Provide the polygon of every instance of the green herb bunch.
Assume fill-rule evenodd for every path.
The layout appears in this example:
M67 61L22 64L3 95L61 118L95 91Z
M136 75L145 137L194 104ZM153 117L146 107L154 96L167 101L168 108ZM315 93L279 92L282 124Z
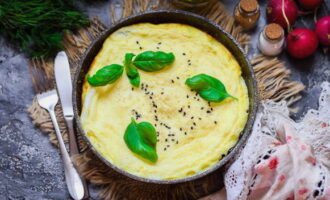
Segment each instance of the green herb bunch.
M0 34L12 42L16 43L22 50L32 57L36 57L43 56L47 58L55 55L62 47L62 36L65 31L71 31L88 24L88 18L75 8L75 0L0 0Z

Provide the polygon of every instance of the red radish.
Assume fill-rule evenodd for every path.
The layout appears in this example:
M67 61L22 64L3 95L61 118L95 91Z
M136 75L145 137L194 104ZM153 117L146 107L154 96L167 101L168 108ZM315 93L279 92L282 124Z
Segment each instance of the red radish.
M280 25L284 28L292 26L295 22L298 15L298 9L296 4L294 0L270 0L268 4L266 12L268 21L271 22L276 23Z
M317 21L315 29L316 34L321 44L328 46L330 46L330 15L328 16L323 17Z
M290 55L296 58L304 58L312 55L316 50L318 46L318 40L316 34L311 30L304 28L297 28L292 31L287 37L287 48Z
M304 8L306 9L313 10L317 8L322 4L323 0L299 0L300 5Z

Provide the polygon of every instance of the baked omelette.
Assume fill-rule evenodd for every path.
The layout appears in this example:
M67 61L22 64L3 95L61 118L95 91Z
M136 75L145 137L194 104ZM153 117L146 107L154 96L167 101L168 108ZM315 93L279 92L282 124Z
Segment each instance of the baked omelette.
M110 35L105 41L102 48L92 62L88 74L91 75L103 67L114 63L121 64L126 53L138 54L145 51L158 51L171 52L176 56L173 64L159 71L153 72L147 72L140 70L141 83L139 89L130 85L127 77L124 73L115 83L100 87L91 87L86 80L83 85L81 122L88 138L94 147L101 155L118 168L137 176L151 179L164 180L183 178L197 174L209 168L219 161L236 143L247 121L249 102L247 87L241 75L241 69L234 57L226 47L205 32L188 25L169 23L159 24L141 23L121 28ZM132 116L137 122L148 121L157 129L157 141L156 148L158 156L158 161L154 163L146 161L128 149L123 138L127 126L131 121ZM205 73L217 78L225 85L227 91L238 99L228 98L219 103L209 102L203 99L195 92L185 85L185 79L201 73Z

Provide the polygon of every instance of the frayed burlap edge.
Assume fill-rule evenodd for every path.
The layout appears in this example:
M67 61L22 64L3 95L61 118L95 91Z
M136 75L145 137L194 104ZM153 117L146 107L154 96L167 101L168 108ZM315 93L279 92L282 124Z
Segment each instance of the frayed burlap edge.
M306 87L302 83L289 80L290 75L291 71L285 67L285 64L276 58L272 58L261 55L258 55L251 60L258 84L258 88L259 94L261 99L270 99L276 102L283 100L285 100L291 112L296 112L299 108L292 108L291 105L301 99L301 95L298 94Z
M187 183L174 185L160 185L144 183L130 179L114 171L106 165L88 149L86 143L81 139L81 135L78 134L79 145L83 153L74 157L74 161L82 176L92 183L100 186L101 190L99 196L105 199L196 199L200 197L213 192L222 187L222 177L221 173L214 173L201 179ZM300 99L299 93L305 87L300 83L289 81L290 72L281 61L275 58L269 58L262 56L256 56L252 61L258 83L258 88L261 99L272 99L276 101L287 100L289 105ZM74 33L66 33L63 39L64 48L70 60L70 64L72 68L73 73L77 67L81 56L89 45L106 27L96 19L92 19L89 26ZM235 38L247 52L250 37L246 34L242 32L242 28L236 25L232 16L226 12L224 5L217 0L213 0L208 7L195 12L219 24ZM113 23L122 18L140 12L150 9L175 9L165 0L154 1L150 0L126 0L119 4L112 4L110 8L111 18ZM32 105L28 110L32 119L34 124L39 127L42 131L48 133L51 143L57 146L57 140L53 129L53 125L47 112L40 108L35 98ZM65 142L68 142L67 132L63 118L63 114L58 104L56 112ZM41 65L51 74L53 70L53 62L39 59L30 62L33 64Z

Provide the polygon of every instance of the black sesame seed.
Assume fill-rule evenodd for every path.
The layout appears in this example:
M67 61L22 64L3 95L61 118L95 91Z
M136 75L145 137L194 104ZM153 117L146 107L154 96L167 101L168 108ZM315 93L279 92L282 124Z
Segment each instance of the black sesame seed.
M190 108L190 105L188 105L188 108Z
M177 77L175 77L179 80L181 78Z
M194 119L193 115L191 118L192 119Z
M187 95L186 98L189 98L189 95Z
M165 92L161 92L161 95L165 94L163 93Z
M208 110L207 113L211 113L212 112Z
M152 99L152 96L149 96L149 99Z
M167 145L167 147L170 147L170 145Z
M164 148L164 151L166 151L166 148Z
M191 126L191 130L193 130L193 126Z
M185 135L187 135L187 132L184 132Z
M185 54L187 53L182 53L183 56L187 55Z
M199 117L199 120L203 119Z
M174 83L174 80L171 80L172 83Z
M136 44L139 44L139 41L136 41Z
M178 141L176 141L176 144L178 144Z
M213 111L213 108L211 108L211 111Z
M134 91L134 88L132 86L131 90Z
M214 121L215 124L217 124L217 121Z
M190 58L188 61L189 62L191 62Z
M171 141L175 141L175 139L171 139Z
M205 109L203 108L205 107L201 107L201 110Z
M158 41L158 45L161 45L163 43L159 42Z
M191 63L188 63L189 66L191 66Z
M168 142L168 139L165 139L165 142Z
M186 112L183 112L183 116L186 116Z
M182 131L182 128L180 128L180 131Z
M168 136L171 136L171 134L168 134Z
M144 48L141 47L138 49L142 50Z
M156 47L156 49L159 49L159 47Z
M193 124L194 125L196 126L196 123L194 121Z

